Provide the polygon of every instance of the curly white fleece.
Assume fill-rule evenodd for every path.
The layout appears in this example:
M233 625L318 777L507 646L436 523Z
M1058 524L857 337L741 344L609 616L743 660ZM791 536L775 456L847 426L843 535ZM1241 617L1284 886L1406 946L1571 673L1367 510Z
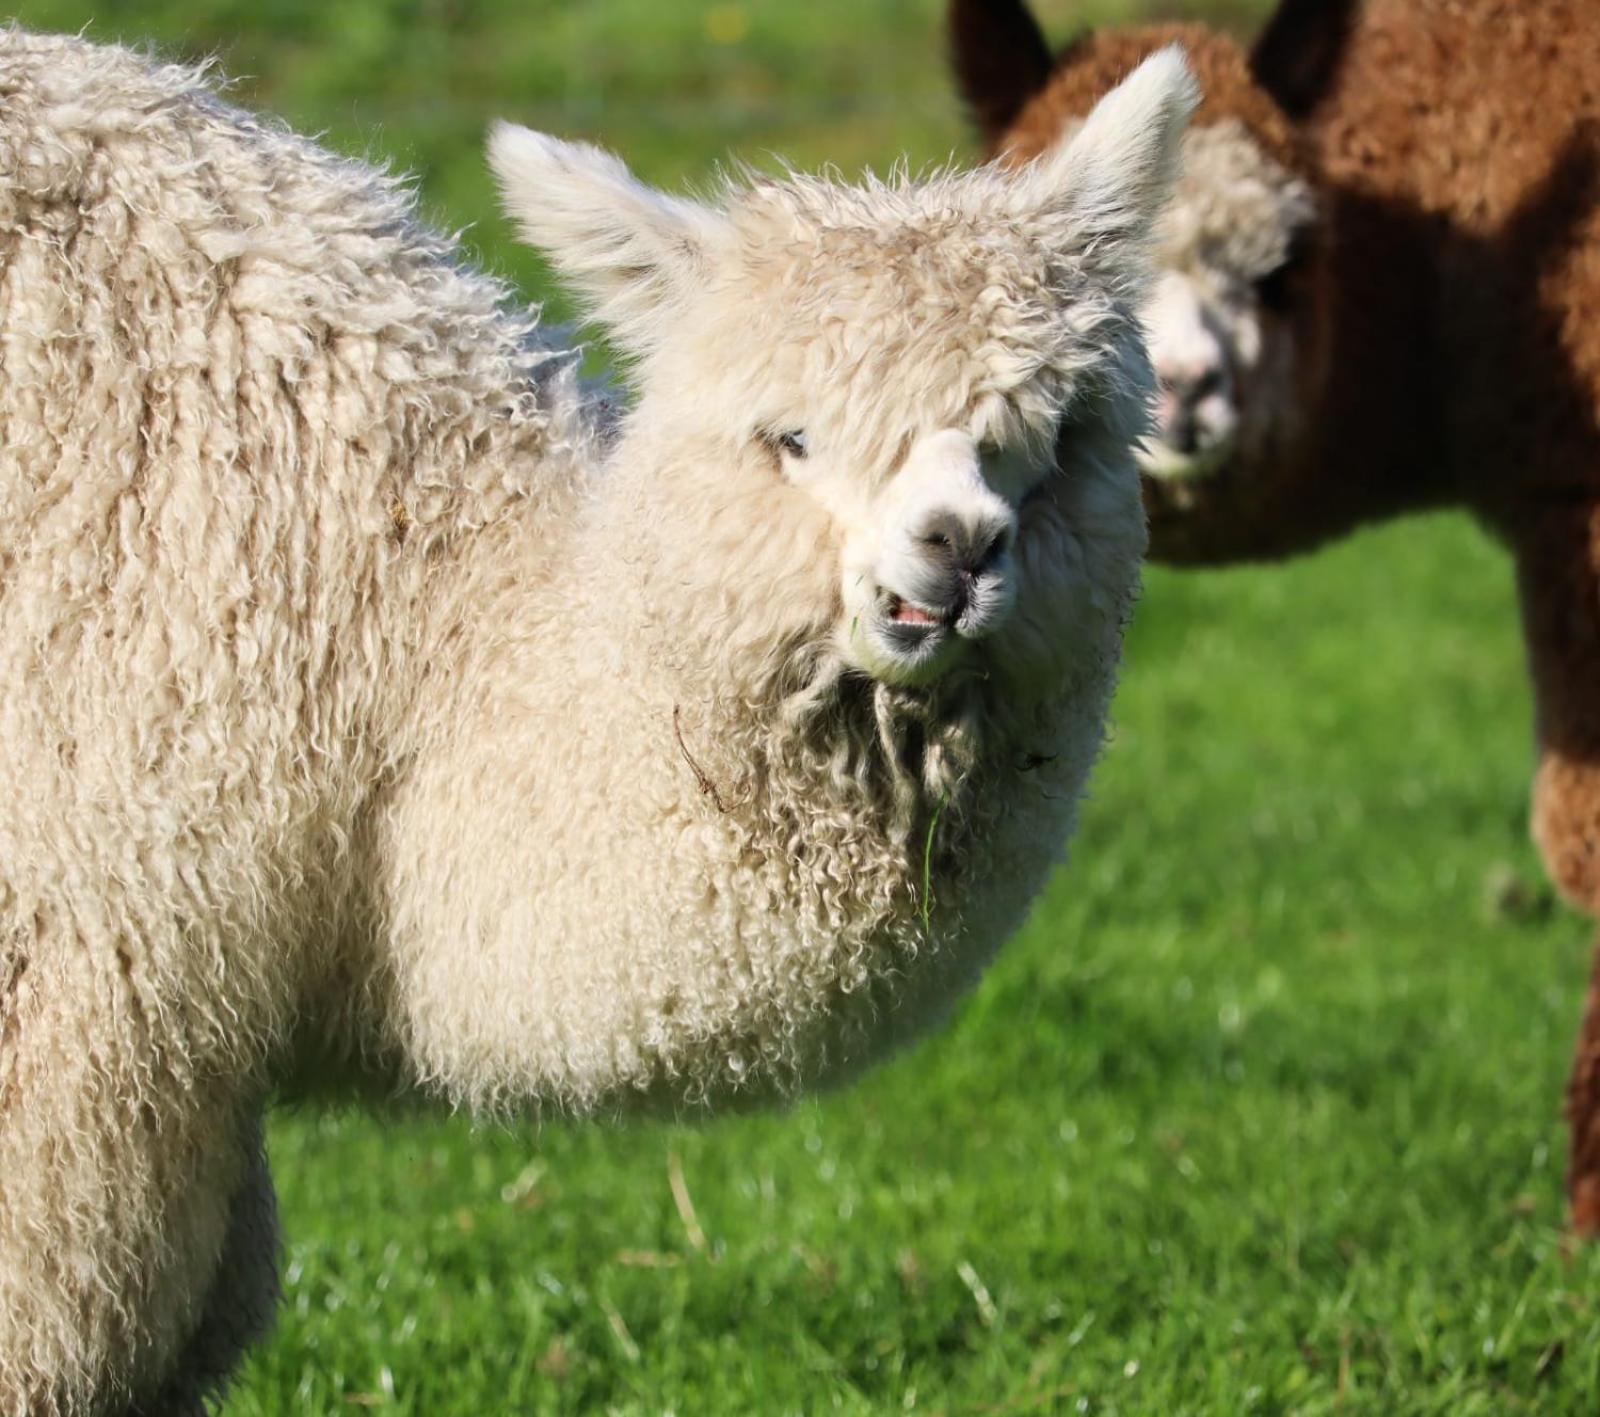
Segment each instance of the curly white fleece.
M0 1412L196 1411L268 1321L275 1296L273 1206L259 1119L270 1090L417 1086L485 1108L751 1097L845 1071L936 1017L1013 929L1062 847L1100 739L1144 536L1130 457L1149 380L1131 309L1143 239L1108 194L1126 171L1164 185L1166 158L1133 152L1079 183L1100 204L1074 230L1078 258L1039 252L1039 226L981 216L1017 178L946 179L920 207L907 187L832 196L826 184L780 184L748 196L732 284L710 283L699 370L659 331L641 369L642 399L623 425L449 242L421 228L400 184L220 102L196 71L17 29L0 30ZM1024 614L990 657L924 691L895 690L852 673L833 650L838 583L829 527L727 433L755 362L778 357L785 379L837 381L839 339L873 391L831 389L831 417L882 432L885 405L925 399L975 427L1066 412L1082 421L1081 456L1029 507L1017 551ZM810 262L827 258L864 288L852 328L820 327ZM1059 319L1021 320L1055 281ZM714 310L735 287L767 296Z

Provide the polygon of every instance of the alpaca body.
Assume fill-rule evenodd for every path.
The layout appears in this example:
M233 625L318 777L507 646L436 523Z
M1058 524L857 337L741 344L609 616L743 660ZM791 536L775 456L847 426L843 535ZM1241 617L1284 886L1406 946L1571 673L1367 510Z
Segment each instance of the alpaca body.
M1251 52L1201 26L1183 28L1206 94L1190 142L1231 126L1278 176L1233 188L1217 172L1192 172L1173 205L1182 227L1215 210L1233 214L1234 230L1281 227L1287 255L1276 269L1252 267L1221 239L1195 262L1248 313L1280 356L1281 378L1251 382L1253 351L1215 341L1212 381L1236 365L1239 435L1189 477L1145 476L1152 556L1198 566L1295 555L1371 521L1426 508L1465 506L1506 541L1515 559L1535 699L1540 761L1533 793L1533 831L1554 882L1571 901L1600 914L1600 8L1574 0L1524 6L1492 0L1284 0ZM1141 55L1173 38L1171 27L1100 32L1067 48L1054 71L1038 59L1044 41L1015 3L953 4L958 68L993 143L1020 158L1044 149ZM1572 1090L1574 1217L1583 1230L1600 1225L1600 991L1593 993ZM977 54L985 36L1008 36L1008 58L962 63L963 44ZM1161 332L1152 331L1154 360L1164 376ZM1224 329L1231 319L1221 300L1208 312ZM1299 190L1313 194L1315 215L1302 216ZM1175 277L1194 272L1167 260Z
M1347 361L1336 336L1331 367L1357 369L1381 341L1405 338L1428 351L1419 378L1391 391L1385 426L1397 430L1409 416L1421 422L1432 446L1422 445L1408 472L1430 501L1468 505L1513 539L1544 500L1600 493L1600 196L1600 10L1577 2L1519 6L1480 0L1438 0L1422 5L1369 0L1352 30L1328 90L1303 125L1311 163L1336 206L1331 219L1348 256L1334 254L1342 292L1360 260L1372 274L1339 304L1371 304ZM1331 416L1315 430L1323 476L1346 460ZM1379 274L1386 251L1402 253L1402 265L1385 280ZM1422 275L1408 299L1403 283Z
M1154 65L1064 166L851 192L797 179L730 195L728 212L650 193L603 153L506 129L495 142L508 197L641 363L639 404L621 422L495 283L468 271L392 181L222 104L195 73L118 50L0 30L0 1000L0 1411L197 1412L268 1322L275 1297L275 1216L259 1117L274 1090L406 1089L491 1112L752 1099L846 1074L939 1017L1014 927L1063 847L1103 726L1143 539L1131 456L1148 375L1131 303L1190 97L1178 61ZM1079 447L1058 470L1049 449L1070 415ZM1059 194L1087 191L1090 220Z
M571 502L594 441L576 394L529 343L533 331L499 311L503 291L458 269L454 252L415 226L407 197L378 176L221 105L189 70L152 67L128 53L5 31L0 44L0 220L5 379L0 384L0 674L0 1096L0 1409L88 1409L92 1395L152 1397L200 1318L229 1230L254 1231L250 1288L227 1297L243 1342L271 1308L271 1203L252 1120L305 1019L311 986L358 933L360 824L396 751L392 728L415 650L401 624L426 578L446 575L463 542L523 501L558 515Z

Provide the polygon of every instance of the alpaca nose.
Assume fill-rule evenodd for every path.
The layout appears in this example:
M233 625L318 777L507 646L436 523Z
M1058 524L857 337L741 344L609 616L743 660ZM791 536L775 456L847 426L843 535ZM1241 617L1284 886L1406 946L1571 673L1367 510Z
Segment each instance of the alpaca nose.
M924 515L913 531L914 539L932 558L946 562L959 579L969 582L993 567L1007 552L1015 532L1015 516L1009 509L987 508L981 511L964 513L953 508L936 508Z
M890 487L884 539L877 542L873 578L885 597L886 612L898 637L937 640L948 629L965 639L977 639L997 629L1007 618L1017 593L1008 558L1017 538L1017 514L1011 500L989 482L979 447L968 432L952 429L930 434L916 443Z
M1151 358L1159 389L1155 431L1161 443L1180 455L1193 456L1226 435L1235 420L1233 381L1229 349L1215 316L1194 284L1182 275L1170 271L1163 276L1144 318Z
M1015 594L1005 561L1016 536L1017 518L1008 506L997 498L974 507L942 506L929 510L911 527L918 562L907 582L918 600L964 638L979 639L997 630L1009 614Z
M1161 398L1158 419L1158 431L1164 442L1180 453L1193 454L1200 450L1203 430L1201 407L1209 398L1226 393L1225 371L1219 362L1187 366L1171 372L1158 373Z

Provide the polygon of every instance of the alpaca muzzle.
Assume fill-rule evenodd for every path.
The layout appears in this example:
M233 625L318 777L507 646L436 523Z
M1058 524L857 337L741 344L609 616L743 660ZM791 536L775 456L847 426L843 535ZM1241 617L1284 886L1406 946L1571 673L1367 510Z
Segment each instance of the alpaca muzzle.
M1001 626L1013 603L1010 555L1017 520L1007 506L1002 512L988 507L975 516L963 516L947 508L937 509L925 523L912 529L898 559L898 578L890 582L888 618L898 629L930 633L939 626L967 639L981 639Z
M1175 479L1196 476L1209 470L1230 451L1239 421L1235 377L1226 341L1217 327L1215 318L1189 278L1169 272L1160 281L1155 298L1143 318L1158 385L1153 432L1139 455L1146 472Z
M919 682L938 676L958 660L963 645L990 637L1006 623L1016 599L1013 551L1018 531L1018 514L1011 500L988 482L977 445L967 433L949 430L920 439L878 502L873 533L863 537L846 578L846 602L857 659L875 675L901 682Z

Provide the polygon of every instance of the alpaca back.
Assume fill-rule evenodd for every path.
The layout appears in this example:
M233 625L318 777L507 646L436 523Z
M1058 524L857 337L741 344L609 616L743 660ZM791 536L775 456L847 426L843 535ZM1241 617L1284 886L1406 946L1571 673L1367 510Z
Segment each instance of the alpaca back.
M591 457L589 415L562 360L538 345L532 320L502 314L503 288L461 269L453 244L423 231L398 183L220 103L196 73L116 49L0 28L0 1411L122 1411L131 1396L174 1411L166 1381L202 1382L196 1364L223 1362L270 1305L270 1195L248 1180L239 1144L286 1040L306 1028L307 981L335 974L361 874L365 808L400 750L389 730L405 714L417 662L484 530L514 519L529 540L554 529ZM236 1190L256 1186L241 1202L260 1253L226 1278L214 1324L226 1354L181 1356L229 1239Z
M1584 127L1600 121L1600 10L1582 0L1546 0L1538 5L1509 6L1489 0L1369 0L1349 32L1324 94L1306 121L1324 171L1330 179L1407 200L1479 231L1493 231L1513 216L1578 140L1595 141Z
M1309 120L1307 134L1327 182L1348 194L1353 212L1401 210L1432 226L1432 346L1454 366L1445 409L1447 453L1466 499L1498 515L1507 499L1536 479L1565 497L1576 487L1600 489L1600 443L1594 428L1600 397L1600 7L1578 0L1509 7L1480 0L1444 0L1422 6L1401 0L1372 0L1354 26L1328 93Z
M502 313L503 287L461 269L453 244L418 227L411 197L397 182L219 102L196 70L152 63L130 51L0 29L0 754L0 936L27 938L36 915L100 908L229 931L222 953L281 939L294 890L315 863L335 858L382 755L387 712L405 685L405 647L418 633L423 591L476 528L541 498L553 516L569 497L589 434L575 391L528 321ZM193 961L169 960L178 979Z

